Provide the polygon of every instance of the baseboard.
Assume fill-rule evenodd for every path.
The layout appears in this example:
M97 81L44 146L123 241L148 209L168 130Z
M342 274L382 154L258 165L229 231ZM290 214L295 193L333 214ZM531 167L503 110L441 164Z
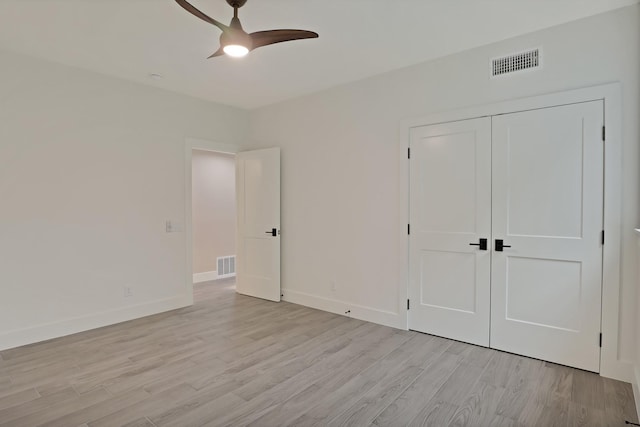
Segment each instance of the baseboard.
M603 351L601 358L600 375L604 377L630 383L634 383L636 381L634 367L630 362L625 361L608 357Z
M218 279L217 271L213 270L215 271L211 271L199 273L194 273L193 276L193 284L209 281Z
M377 309L313 295L288 289L282 289L282 300L320 310L355 318L361 320L370 322L399 329L405 329L406 321L406 315Z
M218 275L216 271L208 271L210 272L194 273L192 283L195 284L208 281L224 279L234 277L237 275L234 273L223 275Z
M144 317L184 307L191 305L187 296L183 295L126 307L120 309L68 319L61 321L23 329L0 333L0 351L35 343L65 336Z

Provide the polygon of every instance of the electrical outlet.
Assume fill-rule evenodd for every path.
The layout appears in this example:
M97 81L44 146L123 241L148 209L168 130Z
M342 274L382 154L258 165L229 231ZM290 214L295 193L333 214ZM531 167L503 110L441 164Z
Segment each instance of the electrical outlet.
M336 292L337 290L337 285L335 280L332 280L331 283L331 288L332 292Z
M125 286L124 289L123 293L124 297L129 297L133 296L133 288L129 286Z

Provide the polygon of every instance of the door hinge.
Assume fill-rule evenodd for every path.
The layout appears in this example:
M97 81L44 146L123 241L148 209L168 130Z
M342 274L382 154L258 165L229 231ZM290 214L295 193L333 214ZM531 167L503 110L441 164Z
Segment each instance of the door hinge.
M602 230L601 235L601 244L604 245L605 241L605 230Z
M409 223L407 229L408 235L410 235L410 225Z
M602 126L602 141L605 141L606 139L606 130L605 126Z
M599 336L599 347L602 347L602 333L600 333Z
M408 149L408 159L410 159L410 146Z
M407 310L410 310L410 301L411 300L407 299Z

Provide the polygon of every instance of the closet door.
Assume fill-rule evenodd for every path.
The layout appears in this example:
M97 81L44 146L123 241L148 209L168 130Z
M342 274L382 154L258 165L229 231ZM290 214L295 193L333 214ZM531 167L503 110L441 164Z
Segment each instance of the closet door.
M481 118L412 129L410 136L410 232L409 240L410 268L409 294L410 298L409 323L411 329L484 346L489 346L490 274L490 250L481 244L481 239L489 240L491 231L491 118Z
M602 264L603 186L603 105L601 101L590 102L496 116L492 120L493 135L492 150L492 220L493 238L491 300L491 347L595 372L599 372ZM506 246L501 252L500 241Z

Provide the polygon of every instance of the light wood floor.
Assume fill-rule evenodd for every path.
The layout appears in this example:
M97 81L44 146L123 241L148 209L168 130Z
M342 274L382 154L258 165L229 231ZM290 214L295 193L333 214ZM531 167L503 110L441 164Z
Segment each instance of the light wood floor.
M624 419L637 421L630 385L610 380L586 372L414 332L400 331L287 303L277 304L234 294L232 282L196 285L196 306L0 353L0 426L40 426L199 426L203 425L302 426L320 425L387 426L421 425L440 426L624 426Z

